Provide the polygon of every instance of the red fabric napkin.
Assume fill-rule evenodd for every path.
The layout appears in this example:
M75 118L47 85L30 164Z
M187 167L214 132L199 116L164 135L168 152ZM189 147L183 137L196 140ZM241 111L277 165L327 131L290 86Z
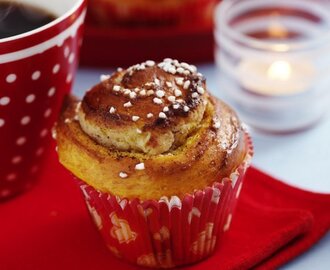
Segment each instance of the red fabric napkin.
M56 160L56 155L52 155L48 163L46 171L40 183L29 192L5 203L0 204L0 266L1 270L78 269L82 270L127 269L142 269L116 259L108 252L90 218L79 190L71 175L62 168ZM200 263L182 269L247 269L251 268L264 269L274 269L305 251L321 238L330 228L330 195L324 195L307 192L288 186L252 167L248 172L231 228L224 238L219 248L212 257Z

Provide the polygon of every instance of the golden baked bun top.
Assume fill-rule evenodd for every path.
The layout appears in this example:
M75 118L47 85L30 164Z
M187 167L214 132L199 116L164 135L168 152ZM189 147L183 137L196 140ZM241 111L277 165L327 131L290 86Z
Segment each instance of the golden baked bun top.
M205 84L205 80L195 67L186 63L181 63L176 60L166 59L160 63L149 61L130 67L126 70L120 70L109 76L102 76L100 83L87 92L77 110L79 122L82 130L101 145L118 150L144 153L150 155L156 155L173 150L184 144L188 137L198 129L205 113L208 97Z
M138 198L142 200L159 199L163 196L170 197L175 195L181 198L185 195L212 185L216 181L232 178L233 186L237 177L235 173L238 167L250 159L248 139L235 112L227 105L206 92L205 81L201 74L197 73L196 67L166 58L162 63L146 62L118 72L106 78L102 77L102 82L90 90L81 101L69 96L64 103L60 117L55 128L60 162L76 176L98 190L124 198Z
M243 162L248 162L249 156L247 141L236 114L225 103L210 96L207 105L202 121L198 130L189 137L183 145L174 150L167 153L156 155L149 155L142 153L136 153L128 151L120 151L102 146L84 132L76 118L76 108L79 101L71 97L65 100L60 118L56 126L54 135L57 141L60 162L77 177L98 190L129 199L138 198L142 200L159 199L163 196L170 198L175 195L182 199L187 194L191 194L196 190L201 190L217 181L221 182L225 178L231 178L234 186L236 176L235 171Z

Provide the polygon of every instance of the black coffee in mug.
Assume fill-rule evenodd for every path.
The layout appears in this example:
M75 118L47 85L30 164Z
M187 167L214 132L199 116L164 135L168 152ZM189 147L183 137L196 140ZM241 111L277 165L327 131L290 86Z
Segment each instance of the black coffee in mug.
M43 26L56 19L56 17L48 12L36 7L21 3L13 1L0 1L0 38L4 38L13 36L27 32Z

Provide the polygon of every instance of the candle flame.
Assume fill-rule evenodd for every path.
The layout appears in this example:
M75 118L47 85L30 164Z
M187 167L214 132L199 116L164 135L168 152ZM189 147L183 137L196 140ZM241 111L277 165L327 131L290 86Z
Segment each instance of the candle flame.
M289 79L291 75L292 71L291 65L288 62L280 60L281 61L276 61L270 65L269 69L268 67L267 75L269 79L274 80L279 80L284 81Z

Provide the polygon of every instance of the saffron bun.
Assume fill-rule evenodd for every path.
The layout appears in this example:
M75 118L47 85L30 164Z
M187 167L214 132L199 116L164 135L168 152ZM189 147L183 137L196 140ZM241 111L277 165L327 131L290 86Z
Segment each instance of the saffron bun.
M61 114L55 129L60 162L73 174L98 190L129 199L138 198L142 200L159 199L164 196L177 196L181 198L185 195L204 188L230 175L243 161L247 153L247 147L241 123L234 111L227 105L208 93L204 77L197 71L196 67L170 59L166 59L160 63L150 61L116 72L110 76L102 76L102 81L87 92L81 101L71 96L64 102Z

